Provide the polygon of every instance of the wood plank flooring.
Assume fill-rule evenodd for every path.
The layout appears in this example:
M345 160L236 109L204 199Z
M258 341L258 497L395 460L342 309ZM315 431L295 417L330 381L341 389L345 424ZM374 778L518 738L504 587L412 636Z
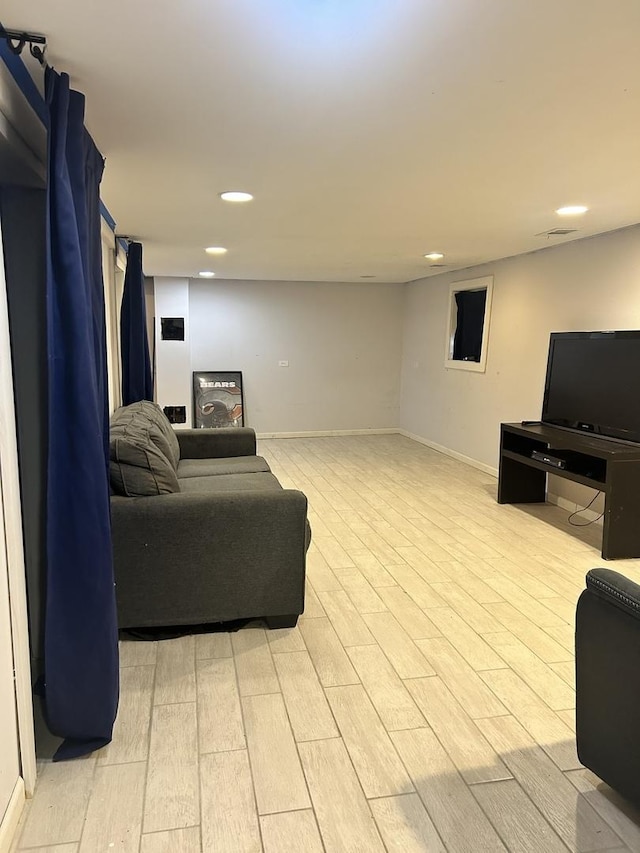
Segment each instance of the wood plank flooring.
M600 527L569 528L566 511L550 506L498 506L494 478L403 437L383 435L261 441L259 448L284 486L305 491L314 534L308 560L306 611L296 629L268 632L260 623L232 634L218 633L153 643L121 642L122 698L113 743L95 755L76 762L42 766L34 798L28 806L14 850L96 853L113 849L135 853L326 853L390 851L440 853L545 853L640 850L640 815L577 762L573 730L573 614L587 569L600 565ZM640 561L618 561L612 567L640 581Z

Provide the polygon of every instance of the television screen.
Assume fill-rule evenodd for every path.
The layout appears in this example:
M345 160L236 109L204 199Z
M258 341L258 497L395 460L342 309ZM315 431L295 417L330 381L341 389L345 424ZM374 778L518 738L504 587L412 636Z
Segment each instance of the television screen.
M554 425L618 439L640 442L640 331L613 331L609 332L572 332L551 334L542 416L542 421Z

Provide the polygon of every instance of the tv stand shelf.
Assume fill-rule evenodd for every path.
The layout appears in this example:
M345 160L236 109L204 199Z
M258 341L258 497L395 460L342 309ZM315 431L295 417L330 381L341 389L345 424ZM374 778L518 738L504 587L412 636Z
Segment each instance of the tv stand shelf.
M545 502L548 473L603 492L605 496L602 554L603 559L640 558L640 446L576 432L543 424L525 425L517 423L502 423L501 428L498 503L522 503ZM530 457L534 451L541 451L564 461L563 469Z

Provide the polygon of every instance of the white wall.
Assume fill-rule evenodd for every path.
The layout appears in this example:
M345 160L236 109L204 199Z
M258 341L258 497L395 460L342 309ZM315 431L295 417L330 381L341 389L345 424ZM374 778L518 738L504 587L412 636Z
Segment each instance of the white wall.
M408 285L176 280L156 279L156 319L174 314L170 301L177 299L187 321L190 361L182 348L176 361L173 350L158 358L158 392L161 405L186 401L191 418L191 370L243 370L248 424L263 434L397 427L494 470L498 464L499 422L540 417L550 331L640 327L640 225L623 230L460 271L417 281ZM489 275L495 278L486 374L444 369L444 359L449 283ZM555 478L552 490L579 503L587 492ZM289 361L289 368L278 367L280 359Z
M218 280L190 282L191 370L241 370L243 374L247 423L262 434L310 431L381 429L398 427L403 298L402 285ZM277 366L281 359L290 362L288 367Z
M2 496L2 483L0 480L0 827L1 827L20 778L19 743L13 668L12 639L9 598L8 570L4 526L4 506Z
M175 428L186 428L191 426L192 418L189 304L189 278L180 278L156 277L154 283L155 337L155 395L157 403L162 407L169 406L186 406L187 422ZM185 321L185 341L163 341L161 335L161 321L163 317L183 317Z
M0 422L0 838L9 831L3 832L4 820L20 777L19 743L14 680L13 639L11 624L7 551L5 535L4 486L2 463L2 452L5 442L5 437L12 425L3 418ZM0 231L0 346L3 358L11 357L9 341L8 318L4 266ZM3 371L0 380L4 383L0 393L3 398L12 379L10 371ZM9 415L14 416L12 407Z
M113 412L121 403L121 368L119 323L120 301L117 297L116 288L116 272L115 235L111 228L102 217L101 225L102 270L105 305L105 323L108 381L109 405L109 411Z
M498 466L499 422L540 418L549 340L552 331L640 328L640 225L623 230L472 268L415 282L408 286L405 311L400 423L405 430L489 466ZM449 282L493 274L494 278L493 302L486 374L471 373L443 368ZM568 484L557 489L561 495ZM565 493L576 494L574 486Z

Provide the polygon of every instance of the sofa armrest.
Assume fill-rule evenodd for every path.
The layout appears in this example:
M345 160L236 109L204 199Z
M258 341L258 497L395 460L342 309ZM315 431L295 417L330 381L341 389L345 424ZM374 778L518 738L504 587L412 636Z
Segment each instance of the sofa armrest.
M640 620L640 585L619 573L612 570L599 568L591 570L586 574L586 587L598 596Z
M180 448L180 459L220 458L227 457L250 456L256 456L256 440L255 431L251 428L193 429L177 430L176 433Z
M187 624L228 620L243 617L302 613L304 602L307 498L303 493L295 490L204 493L177 493L153 497L127 498L113 496L111 500L114 567L120 627Z

